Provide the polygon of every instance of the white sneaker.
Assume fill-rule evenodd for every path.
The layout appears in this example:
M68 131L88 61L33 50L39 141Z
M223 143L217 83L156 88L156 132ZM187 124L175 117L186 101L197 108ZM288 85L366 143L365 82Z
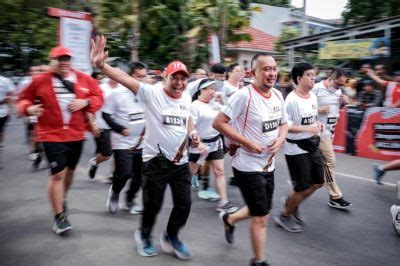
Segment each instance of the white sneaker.
M143 213L143 206L139 204L135 203L133 203L131 207L129 212L131 213L129 214L139 214Z
M392 215L393 225L394 230L399 237L400 235L400 206L396 205L392 205L390 209L391 215Z

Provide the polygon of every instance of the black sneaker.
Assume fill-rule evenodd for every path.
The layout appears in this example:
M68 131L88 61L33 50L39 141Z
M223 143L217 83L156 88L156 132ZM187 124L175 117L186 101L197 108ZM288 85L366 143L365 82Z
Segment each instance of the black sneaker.
M98 167L96 163L96 158L92 158L91 160L90 158L89 164L89 168L88 175L90 179L93 179L94 178Z
M265 260L261 262L255 262L254 258L253 260L252 258L250 261L250 264L248 265L253 266L269 266L270 264Z
M228 219L229 213L222 211L219 215L220 220L223 222L224 226L225 236L226 240L229 244L233 244L234 240L234 232L235 226L228 223Z
M330 198L328 205L333 208L340 209L345 209L349 208L352 204L349 202L343 199L343 196L342 198L336 199L334 199Z
M65 233L70 230L72 229L72 225L70 223L67 219L67 217L63 214L61 214L59 218L55 220L55 221L53 225L53 231L57 234L61 234Z

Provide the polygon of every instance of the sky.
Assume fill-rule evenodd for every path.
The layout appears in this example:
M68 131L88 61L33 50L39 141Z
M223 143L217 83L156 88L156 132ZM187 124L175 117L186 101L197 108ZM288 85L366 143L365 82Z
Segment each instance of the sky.
M306 10L306 14L315 17L326 19L336 19L341 17L341 14L348 1L349 0L307 0ZM303 0L291 0L291 4L296 7L303 7Z

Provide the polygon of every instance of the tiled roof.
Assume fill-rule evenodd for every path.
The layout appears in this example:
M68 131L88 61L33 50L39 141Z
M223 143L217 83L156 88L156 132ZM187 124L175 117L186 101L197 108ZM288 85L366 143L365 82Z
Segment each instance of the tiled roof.
M247 41L241 41L234 44L231 43L227 44L227 48L230 49L247 49L261 51L274 51L275 49L275 43L278 39L278 37L263 32L254 28L250 27L249 27L240 31L240 33L248 33L252 38L251 42Z

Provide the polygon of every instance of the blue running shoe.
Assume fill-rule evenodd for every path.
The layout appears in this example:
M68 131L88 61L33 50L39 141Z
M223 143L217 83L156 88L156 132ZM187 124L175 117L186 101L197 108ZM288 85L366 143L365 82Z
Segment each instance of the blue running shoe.
M142 235L140 230L136 230L135 233L135 240L137 244L137 250L140 256L149 257L157 255L157 251L152 242L151 238L149 237L145 237Z
M169 254L175 254L179 259L186 260L190 260L193 256L189 248L181 241L179 239L177 236L171 237L165 232L164 232L161 237L161 246L163 251Z
M192 176L191 180L191 184L194 189L198 191L199 189L200 184L199 186L199 184L198 175L196 174Z
M374 177L377 184L382 185L382 182L381 181L383 176L385 172L379 167L382 167L378 164L374 164Z

